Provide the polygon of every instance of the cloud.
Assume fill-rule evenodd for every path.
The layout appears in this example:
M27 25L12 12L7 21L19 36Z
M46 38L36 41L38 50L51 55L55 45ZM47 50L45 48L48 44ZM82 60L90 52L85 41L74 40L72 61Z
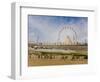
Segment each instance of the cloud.
M54 16L37 16L33 15L32 17L32 15L28 17L28 28L29 32L28 30L29 34L28 32L29 36L29 41L36 41L38 38L38 41L43 42L57 42L57 40L59 37L59 32L62 28L66 26L66 27L70 26L71 27L75 30L77 34L77 38L80 42L86 39L87 39L87 18L85 17L86 18L80 17L60 17L56 16L58 17ZM75 33L70 30L66 29L68 30L62 32L62 34L68 35L68 33L70 37L71 35L71 37L75 35ZM63 36L60 37L63 38Z

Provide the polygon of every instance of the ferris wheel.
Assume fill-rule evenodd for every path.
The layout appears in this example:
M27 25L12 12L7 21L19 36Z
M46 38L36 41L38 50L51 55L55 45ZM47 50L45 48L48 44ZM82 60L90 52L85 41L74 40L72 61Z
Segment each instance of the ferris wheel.
M76 45L78 42L77 29L75 30L73 26L69 25L62 27L58 33L58 38L57 42L61 44L68 45Z

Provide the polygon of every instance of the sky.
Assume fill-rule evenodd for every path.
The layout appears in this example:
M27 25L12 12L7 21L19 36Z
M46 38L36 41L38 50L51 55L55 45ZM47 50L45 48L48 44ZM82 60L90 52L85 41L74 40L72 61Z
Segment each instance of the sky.
M63 42L64 37L69 36L71 39L72 41L74 36L75 38L77 35L77 39L80 43L81 42L87 41L87 34L88 22L88 18L86 17L79 17L63 16L54 16L38 15L28 15L28 41L31 42L51 42L49 43L57 42L59 37L61 42L62 40ZM71 27L71 29L67 28L70 27ZM76 32L76 36L75 35Z

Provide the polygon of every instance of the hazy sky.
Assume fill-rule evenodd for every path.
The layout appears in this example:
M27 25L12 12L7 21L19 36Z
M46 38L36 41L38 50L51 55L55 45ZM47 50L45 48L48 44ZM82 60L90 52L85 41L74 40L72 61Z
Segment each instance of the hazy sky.
M33 15L29 15L28 18L28 36L29 40L27 41L31 42L35 42L33 41L38 42L36 41L41 42L57 42L58 36L59 38L59 32L65 27L69 27L69 26L75 30L77 34L77 39L81 42L85 40L87 40L87 36L88 18L86 17L78 17L62 16L45 16ZM67 29L67 28L60 33L60 38L62 38L68 35L69 36L71 37L76 35L74 33L71 29Z

